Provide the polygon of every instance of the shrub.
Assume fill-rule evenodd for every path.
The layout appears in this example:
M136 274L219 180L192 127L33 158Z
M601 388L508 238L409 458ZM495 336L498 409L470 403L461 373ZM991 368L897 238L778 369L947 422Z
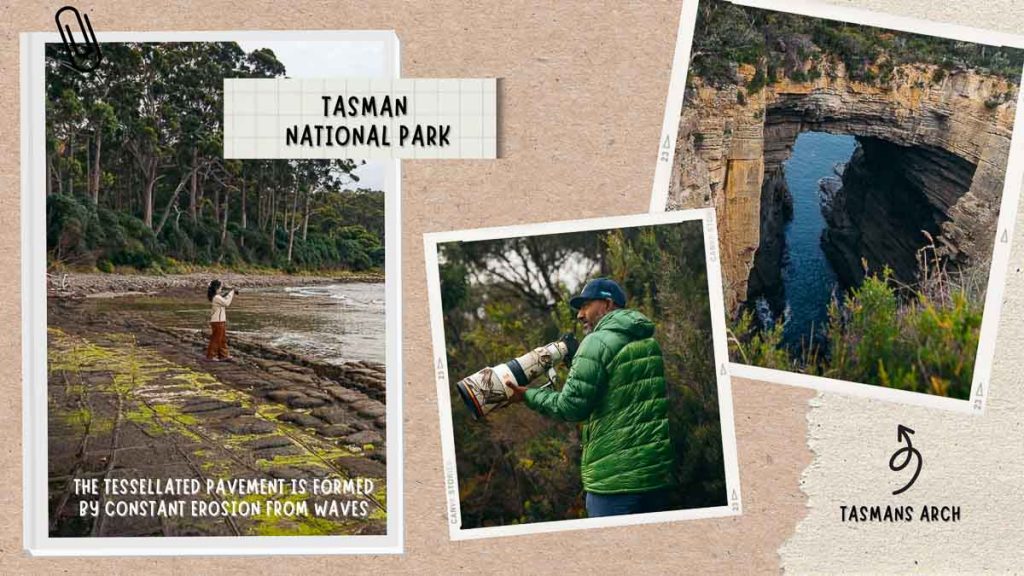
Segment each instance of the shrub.
M767 78L764 69L759 66L754 75L748 83L747 86L747 93L751 95L759 91L767 85Z
M750 365L782 370L790 370L792 364L782 343L783 335L783 323L776 323L772 328L764 329L757 326L752 310L744 310L731 326L728 331L730 358L734 361Z
M90 252L90 246L95 240L90 241L90 234L94 236L99 228L97 215L92 207L81 202L76 197L54 193L47 198L47 247L52 259L56 261L87 262L91 264L95 261Z
M793 361L783 347L781 325L765 330L754 327L751 314L746 311L730 329L730 355L734 361L769 368L804 371L832 378L963 399L969 398L982 317L982 308L977 297L961 287L944 286L942 290L914 291L896 284L886 268L880 275L869 276L840 302L836 300L830 305L827 333L828 347L824 354L812 349ZM949 289L948 296L939 295Z

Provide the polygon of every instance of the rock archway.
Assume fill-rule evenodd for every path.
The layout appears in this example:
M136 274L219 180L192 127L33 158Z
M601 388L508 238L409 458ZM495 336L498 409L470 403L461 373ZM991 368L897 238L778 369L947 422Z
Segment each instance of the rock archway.
M782 80L751 94L740 86L712 87L696 82L688 88L676 148L676 159L669 197L670 207L714 206L718 213L727 302L732 310L754 293L776 281L783 248L781 234L787 208L783 163L789 156L797 136L805 130L855 135L862 144L847 176L853 185L868 178L873 162L900 162L906 188L918 191L914 198L887 197L883 185L846 186L860 195L840 198L829 221L825 248L845 283L856 284L861 258L882 260L883 255L902 275L913 271L913 254L926 240L920 230L928 230L945 256L963 265L987 261L992 250L1012 130L1017 89L1007 79L966 70L939 74L934 66L906 65L895 68L890 84L879 86L848 80L842 68L807 83ZM754 69L745 66L740 72L750 79Z

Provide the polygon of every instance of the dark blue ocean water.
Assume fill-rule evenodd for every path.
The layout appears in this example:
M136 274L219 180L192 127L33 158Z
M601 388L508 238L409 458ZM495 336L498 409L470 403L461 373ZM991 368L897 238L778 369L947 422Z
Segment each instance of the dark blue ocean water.
M821 245L821 236L826 225L822 212L820 180L824 178L836 177L836 164L848 162L855 148L856 142L854 136L805 131L798 136L791 157L785 163L785 178L793 200L793 217L785 228L786 248L782 272L786 301L784 341L793 350L797 351L827 324L827 308L837 283L836 275L826 257Z

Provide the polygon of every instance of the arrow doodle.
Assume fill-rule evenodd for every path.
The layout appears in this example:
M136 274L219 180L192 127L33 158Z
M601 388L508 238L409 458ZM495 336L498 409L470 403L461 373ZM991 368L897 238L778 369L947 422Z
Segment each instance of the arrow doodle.
M915 431L901 424L897 430L897 439L900 443L905 442L906 446L902 447L893 454L890 459L889 464L890 469L895 472L901 471L909 465L913 457L917 457L917 465L913 475L909 482L903 487L893 492L894 496L902 493L909 489L916 481L923 465L923 458L919 450L913 447L910 435L915 433ZM901 454L905 454L901 463L897 464L897 459Z

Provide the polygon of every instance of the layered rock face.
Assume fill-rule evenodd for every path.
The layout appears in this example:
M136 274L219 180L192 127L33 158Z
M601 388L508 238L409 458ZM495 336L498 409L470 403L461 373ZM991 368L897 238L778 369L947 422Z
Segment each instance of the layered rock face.
M865 276L864 262L870 272L877 273L887 265L896 278L907 284L915 282L919 266L916 253L924 245L930 245L930 238L944 238L943 227L949 223L949 212L970 188L975 166L961 158L925 147L909 148L872 138L860 138L858 147L843 174L841 191L825 213L827 225L823 239L823 247L844 287L858 286ZM949 257L963 266L971 263L962 252ZM891 170L892 165L899 166L901 170Z
M921 198L885 198L882 186L869 194L870 172L851 170L831 219L826 250L844 268L860 268L861 257L871 265L890 261L893 248L900 250L899 262L890 262L903 274L912 267L904 257L928 242L920 230L932 233L943 254L964 265L988 259L995 234L1018 90L1004 78L967 71L951 72L936 83L934 66L906 65L895 68L889 85L877 86L849 80L841 66L814 80L800 83L782 80L749 95L739 86L717 88L703 85L698 78L687 91L676 146L675 164L669 196L669 208L712 206L717 208L727 305L733 310L752 293L772 283L772 268L778 266L786 193L782 169L800 132L811 131L851 134L866 142L863 162L888 158L903 163L905 183L920 192ZM889 240L878 239L898 228L903 232ZM739 72L750 79L754 69L745 66ZM846 194L860 190L861 198L845 198ZM845 274L852 285L860 280L855 275ZM906 205L915 207L906 214L897 211ZM904 234L906 226L922 227Z

